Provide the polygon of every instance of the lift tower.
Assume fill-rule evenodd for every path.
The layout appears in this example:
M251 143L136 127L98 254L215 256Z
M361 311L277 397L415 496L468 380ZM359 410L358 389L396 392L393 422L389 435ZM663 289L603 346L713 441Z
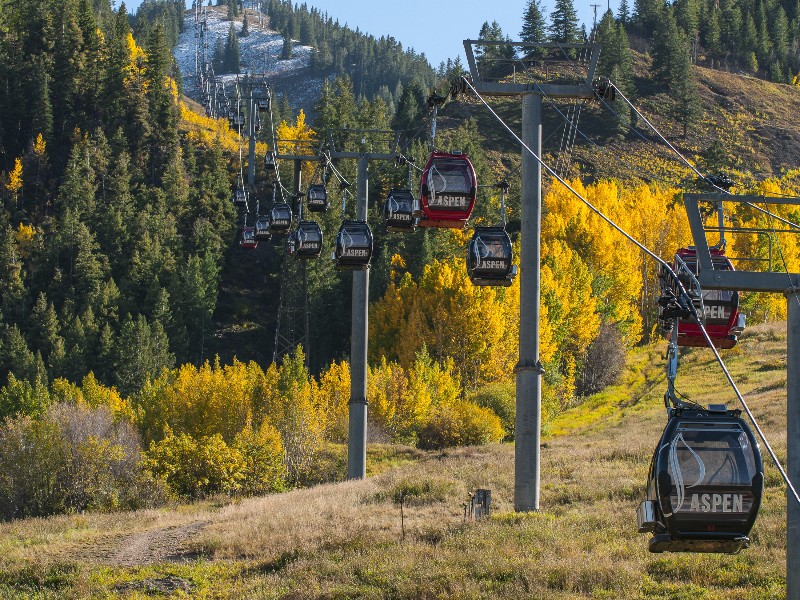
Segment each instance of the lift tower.
M479 94L493 96L522 96L522 141L528 148L522 148L522 213L520 267L519 359L515 368L516 378L515 467L514 509L518 511L534 511L539 509L540 479L541 382L544 370L539 358L541 236L541 165L528 149L541 158L542 146L542 97L569 99L591 99L595 97L592 84L600 49L599 44L537 44L480 40L465 40L464 44L473 86ZM513 46L524 54L522 59L493 58L497 47Z
M348 456L347 479L362 479L366 477L367 399L368 302L369 270L352 271L352 312L350 361L351 381L349 408ZM373 130L350 130L339 132L349 136L354 135L360 139L358 151L329 150L317 156L298 154L276 154L277 159L300 161L312 160L323 161L330 159L356 159L358 171L356 205L356 219L367 221L369 173L369 161L395 161L399 145L399 134L393 131ZM385 151L375 151L373 146L385 144Z
M787 498L786 598L800 598L800 504L792 485L800 480L800 273L772 272L772 247L780 235L800 233L797 225L771 213L770 208L777 206L800 206L800 198L712 194L684 194L684 202L699 263L698 281L702 289L783 293L787 300L787 455L786 474L790 483ZM707 238L708 232L725 240L726 233L765 236L768 245L767 272L739 270L715 270ZM724 219L720 218L716 227L706 226L700 207L710 207L721 215L725 204L747 206L766 215L765 220L771 226L762 228L749 228L726 227ZM728 257L734 261L764 261L765 257Z

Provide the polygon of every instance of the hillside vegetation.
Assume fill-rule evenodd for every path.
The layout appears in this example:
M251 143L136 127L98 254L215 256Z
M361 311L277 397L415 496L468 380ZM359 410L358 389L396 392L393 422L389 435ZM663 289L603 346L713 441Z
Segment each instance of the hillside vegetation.
M513 514L513 445L493 445L427 453L370 444L368 462L372 475L364 481L334 483L257 498L176 506L165 510L30 519L0 525L0 594L39 598L138 597L158 590L200 598L522 598L574 599L579 598L764 599L785 597L785 492L775 468L767 463L764 503L751 536L753 545L738 556L648 554L646 536L636 534L635 508L643 497L648 462L665 421L662 399L664 343L637 350L619 383L555 420L543 444L541 511L534 514ZM785 459L785 323L750 327L738 348L725 352L725 359L780 458ZM691 350L683 356L678 389L698 402L734 402L708 350ZM464 522L462 505L469 492L481 487L492 489L493 516L478 522ZM345 466L333 460L333 473L340 478Z

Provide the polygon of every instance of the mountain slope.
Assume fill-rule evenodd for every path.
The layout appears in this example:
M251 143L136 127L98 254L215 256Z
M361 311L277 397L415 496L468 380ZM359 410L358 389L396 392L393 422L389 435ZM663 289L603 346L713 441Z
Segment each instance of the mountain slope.
M423 598L700 598L717 600L784 597L785 491L775 468L767 463L765 499L752 535L753 545L738 556L647 553L647 536L636 534L635 508L643 497L648 463L665 421L661 398L664 388L663 343L637 352L619 383L551 424L552 433L543 443L541 511L530 514L512 513L514 445L498 445L423 454L415 450L370 445L368 463L372 476L366 480L331 484L226 504L204 503L167 510L101 515L91 514L27 520L0 525L0 592L22 597L90 597L152 589L185 590L195 597L299 598L366 597ZM785 323L750 327L738 348L724 354L729 367L780 457L785 458ZM734 402L708 350L686 351L677 381L682 392L700 402ZM469 492L482 487L492 490L493 517L479 522L463 522L463 504ZM332 471L336 480L344 478L343 448ZM134 542L138 551L122 551ZM401 520L400 493L405 496Z

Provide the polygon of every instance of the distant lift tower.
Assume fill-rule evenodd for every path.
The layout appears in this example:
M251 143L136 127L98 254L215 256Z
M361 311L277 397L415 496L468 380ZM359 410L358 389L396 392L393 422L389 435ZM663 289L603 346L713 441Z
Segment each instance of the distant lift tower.
M599 44L533 44L522 42L501 42L481 40L465 40L464 45L473 85L479 94L493 96L522 96L522 142L540 158L542 151L542 96L565 99L590 99L595 97L592 84L600 49ZM544 370L539 357L541 234L541 163L522 147L522 207L521 218L519 358L516 368L515 480L514 507L518 512L539 510L540 476L541 387ZM511 45L520 51L524 57L517 59L495 58L499 47Z
M702 289L783 293L787 300L787 456L786 473L790 482L796 486L800 478L800 273L772 272L773 245L779 245L781 236L800 233L797 224L771 214L776 206L800 206L800 198L710 194L684 194L684 200L699 263L698 280ZM766 240L768 257L750 257L738 259L742 262L769 260L768 272L739 270L736 257L729 256L738 269L733 271L714 270L706 234L718 235L720 240L726 240L726 233L734 236L738 233L761 236ZM786 598L800 598L800 505L791 490L787 491ZM747 228L725 227L724 204L744 205L763 214L765 228ZM720 216L715 226L705 225L700 206L715 209Z

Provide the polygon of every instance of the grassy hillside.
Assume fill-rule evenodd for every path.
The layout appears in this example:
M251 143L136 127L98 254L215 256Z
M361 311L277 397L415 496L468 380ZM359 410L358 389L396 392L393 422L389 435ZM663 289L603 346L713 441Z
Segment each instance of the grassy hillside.
M785 494L775 468L767 464L764 503L752 534L753 546L737 556L695 555L649 555L646 536L636 534L635 508L643 497L648 462L665 421L661 398L664 388L663 366L664 343L638 351L619 383L551 423L543 446L541 511L534 514L513 514L513 445L501 445L428 453L400 447L370 446L368 461L372 475L365 481L324 484L313 488L235 502L205 503L132 513L70 516L20 521L0 526L0 597L144 597L157 593L204 598L586 598L757 599L785 597ZM782 459L785 455L785 323L750 327L739 347L724 354L733 374ZM732 402L732 396L707 351L694 349L684 355L678 389L699 402ZM468 492L480 487L492 489L494 515L487 520L464 523L462 507ZM339 479L344 472L343 447L331 449L331 472ZM397 500L404 494L403 522Z
M779 175L785 170L797 168L800 163L800 122L794 117L800 110L800 87L772 83L752 77L695 66L702 114L684 139L682 126L669 115L672 100L668 89L655 84L649 77L649 57L634 52L637 96L631 100L676 148L705 172L711 170L701 156L717 141L727 154L720 167L733 174L737 184ZM642 121L637 124L640 134L629 132L622 140L612 136L610 110L596 100L583 105L577 126L591 141L577 134L569 174L589 181L604 178L614 178L675 185L688 184L691 189L695 176L655 135ZM461 104L444 109L445 120L476 116L488 149L495 159L514 169L519 163L519 149L516 143L479 102L468 92ZM547 161L554 167L562 143L564 120L558 111L567 114L571 102L543 100L543 148ZM490 98L490 102L504 120L517 132L521 132L521 102L515 98ZM620 99L610 105L619 113L625 107Z

